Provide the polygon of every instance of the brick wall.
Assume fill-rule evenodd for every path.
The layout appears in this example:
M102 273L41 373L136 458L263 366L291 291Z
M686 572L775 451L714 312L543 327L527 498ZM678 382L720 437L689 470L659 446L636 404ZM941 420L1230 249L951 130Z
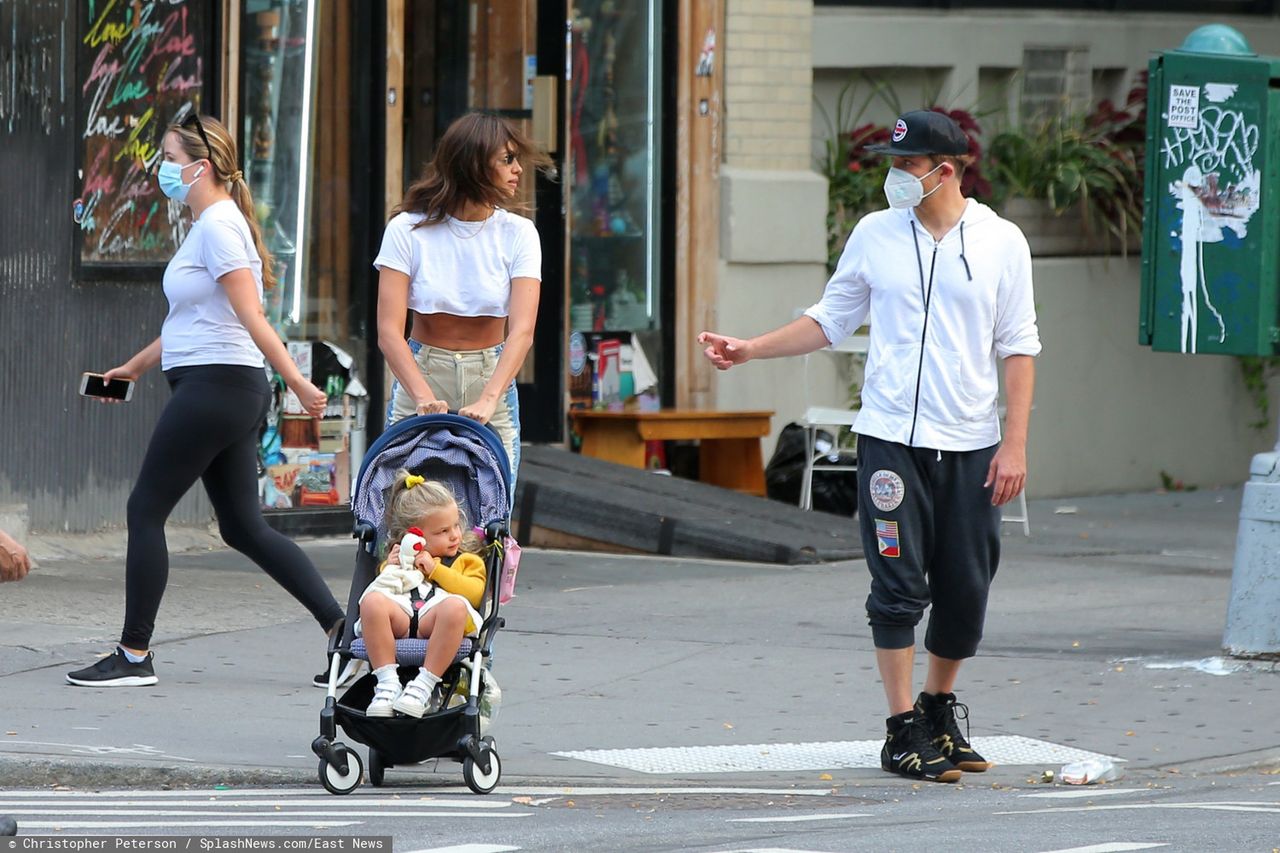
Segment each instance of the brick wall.
M812 46L813 0L726 0L726 32L722 40L725 72L725 159L728 164L747 169L811 169Z

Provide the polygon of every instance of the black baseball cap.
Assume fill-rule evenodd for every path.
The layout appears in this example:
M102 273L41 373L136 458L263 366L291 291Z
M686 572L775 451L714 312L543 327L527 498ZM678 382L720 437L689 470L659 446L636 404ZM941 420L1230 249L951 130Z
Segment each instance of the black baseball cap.
M933 110L918 110L905 113L897 119L891 134L891 143L866 146L867 151L894 156L913 156L934 154L947 155L963 155L969 152L968 139L957 123L947 115Z

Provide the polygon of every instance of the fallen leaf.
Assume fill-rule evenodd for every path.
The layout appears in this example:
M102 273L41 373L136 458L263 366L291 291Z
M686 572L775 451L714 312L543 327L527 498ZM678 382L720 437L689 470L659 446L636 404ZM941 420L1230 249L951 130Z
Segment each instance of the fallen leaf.
M532 803L532 797L528 796L517 796L512 799L512 802L523 805L528 805Z
M723 722L723 727L728 730L730 730L734 729L734 725L730 723L726 722L724 724Z
M1081 644L1077 641L1073 641L1072 643L1072 647L1075 648L1079 648Z
M1126 736L1129 737L1135 736L1135 732L1131 730L1127 731L1126 732Z
M832 774L824 773L820 775L819 779L823 781L831 781L833 778Z

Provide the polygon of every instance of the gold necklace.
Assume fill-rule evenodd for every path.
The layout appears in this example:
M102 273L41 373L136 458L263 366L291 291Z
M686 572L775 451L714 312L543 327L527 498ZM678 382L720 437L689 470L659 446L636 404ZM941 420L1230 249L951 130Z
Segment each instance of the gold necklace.
M490 220L496 217L496 209L492 209L488 217L480 221L479 227L469 231L465 228L460 232L455 225L455 223L469 222L446 214L446 222L454 236L460 239L466 240L474 238L484 230Z

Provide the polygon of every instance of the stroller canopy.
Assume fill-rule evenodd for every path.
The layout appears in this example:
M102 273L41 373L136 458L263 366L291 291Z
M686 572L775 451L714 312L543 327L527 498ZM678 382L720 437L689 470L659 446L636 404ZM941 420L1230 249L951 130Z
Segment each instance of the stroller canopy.
M505 451L494 430L471 419L455 415L437 414L407 418L390 427L366 453L356 483L351 505L356 520L377 527L380 542L387 533L383 528L386 493L400 468L447 485L453 492L469 523L483 527L492 521L505 519L508 514L509 467Z

